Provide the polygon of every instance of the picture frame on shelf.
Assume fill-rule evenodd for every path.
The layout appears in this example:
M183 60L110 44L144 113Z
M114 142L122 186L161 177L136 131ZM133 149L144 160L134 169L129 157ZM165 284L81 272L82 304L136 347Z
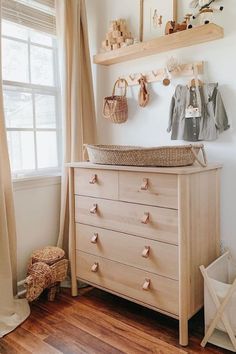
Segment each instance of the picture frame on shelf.
M146 41L165 35L165 26L168 21L177 21L177 0L140 0L140 42Z

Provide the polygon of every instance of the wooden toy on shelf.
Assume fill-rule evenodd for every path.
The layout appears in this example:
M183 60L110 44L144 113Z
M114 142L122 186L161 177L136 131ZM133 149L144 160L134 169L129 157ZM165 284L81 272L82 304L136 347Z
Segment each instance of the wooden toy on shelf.
M166 35L178 32L183 31L189 28L190 20L192 16L192 14L186 14L182 23L178 23L174 21L168 21L166 25L165 33Z
M125 19L120 19L118 20L114 20L110 22L109 30L106 34L106 38L102 43L102 49L106 51L116 50L117 49L134 44L134 38L133 38L131 33L128 29L128 27L127 23Z

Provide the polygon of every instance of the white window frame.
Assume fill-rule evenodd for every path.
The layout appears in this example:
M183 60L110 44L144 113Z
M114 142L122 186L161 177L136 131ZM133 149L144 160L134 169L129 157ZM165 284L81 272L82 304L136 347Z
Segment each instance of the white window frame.
M35 170L24 170L12 171L13 180L14 179L36 176L50 176L61 175L62 165L62 132L61 109L61 94L59 76L59 72L58 51L56 38L52 40L52 46L45 45L33 42L32 43L29 35L27 39L21 39L2 34L2 38L26 44L28 45L28 65L29 81L31 81L31 64L30 45L52 50L53 58L53 65L54 73L53 71L54 86L49 86L5 80L3 80L3 93L5 87L24 90L24 92L32 94L33 114L33 128L6 128L6 131L28 131L34 133L35 167ZM49 132L51 131L56 132L57 142L57 151L58 167L38 168L37 149L37 139L36 132ZM49 95L53 95L55 99L56 128L36 128L35 103L35 94Z

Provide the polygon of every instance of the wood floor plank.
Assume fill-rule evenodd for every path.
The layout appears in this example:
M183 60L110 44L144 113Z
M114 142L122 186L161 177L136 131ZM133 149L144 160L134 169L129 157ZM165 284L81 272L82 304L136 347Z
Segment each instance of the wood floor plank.
M48 302L46 298L42 297L31 305L31 315L24 323L13 332L0 340L0 354L56 354L60 353L67 354L185 354L227 354L231 352L209 345L204 349L200 345L203 335L203 316L201 312L190 321L190 339L188 348L181 348L178 343L178 321L115 296L90 287L79 291L79 297L71 298L69 289L65 289L59 294L54 302Z
M58 334L54 335L51 335L44 341L60 351L64 354L94 354L94 350L86 347L80 343L76 343L71 340L72 339L65 336L62 336Z
M129 325L112 317L100 312L99 310L93 309L89 307L78 302L76 307L75 305L76 312L70 316L69 322L78 327L102 339L108 343L128 353L156 353L161 350L164 350L166 354L172 354L173 350L173 347L164 342ZM176 354L186 354L186 352L182 349L176 348Z
M26 330L37 337L38 338L42 340L46 339L47 337L55 332L52 326L50 326L46 323L37 319L38 318L30 318L22 324L22 328Z
M12 341L8 336L4 338L1 338L0 341L0 354L31 354L31 352L25 349L18 343L14 341Z
M169 344L173 345L178 348L179 347L178 340L178 321L128 301L97 289L90 289L85 296L78 297L80 302L111 316L124 322ZM201 348L200 344L203 337L203 321L202 314L201 314L190 321L190 332L189 345L187 349L189 354L202 353L210 353L214 354L229 353L229 351L209 345L208 345L207 349ZM78 302L77 297L72 300Z
M67 321L57 323L56 328L59 334L67 339L71 339L74 343L82 344L88 351L89 349L94 352L92 353L103 354L123 354L123 352L106 343L102 340L99 339L87 332L82 330L79 328L73 325Z
M14 331L9 334L8 337L17 343L19 343L22 347L23 348L27 350L31 353L38 354L58 354L63 353L55 348L54 348L43 341L39 339L34 335L21 327L19 327Z

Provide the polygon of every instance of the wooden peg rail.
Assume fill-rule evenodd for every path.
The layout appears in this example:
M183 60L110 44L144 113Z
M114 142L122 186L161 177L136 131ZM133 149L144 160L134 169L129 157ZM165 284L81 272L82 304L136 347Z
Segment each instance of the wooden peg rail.
M165 77L168 77L168 74L165 68L161 69L154 70L144 73L139 73L131 74L124 76L120 77L120 79L125 79L130 87L131 86L139 85L138 81L142 76L146 76L147 83L161 82ZM203 74L204 70L204 62L197 62L195 63L183 64L178 66L178 68L173 71L170 72L171 77L173 78L181 76L193 76L194 74L194 66L197 66L199 74Z

